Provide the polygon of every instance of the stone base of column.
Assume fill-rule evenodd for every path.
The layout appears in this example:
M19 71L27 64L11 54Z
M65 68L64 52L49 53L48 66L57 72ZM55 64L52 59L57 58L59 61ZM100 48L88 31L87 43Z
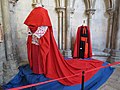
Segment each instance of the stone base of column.
M106 53L96 49L91 50L93 51L93 57L91 58L103 61L106 61L107 59L110 55L109 53Z
M120 61L120 50L111 50L110 53L110 57L108 57L107 61L111 63ZM120 66L120 65L119 64L119 66Z
M111 49L109 48L105 48L103 51L103 52L108 53L110 53Z
M64 50L63 53L64 57L68 58L72 58L72 51L70 50Z

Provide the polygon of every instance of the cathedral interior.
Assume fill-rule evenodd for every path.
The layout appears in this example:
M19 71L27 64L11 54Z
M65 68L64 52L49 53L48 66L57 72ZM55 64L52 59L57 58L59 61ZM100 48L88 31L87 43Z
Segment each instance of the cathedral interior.
M71 58L73 53L75 40L78 27L84 25L89 26L91 34L92 49L93 53L93 58L112 63L120 60L120 1L118 0L0 0L0 85L2 85L6 83L11 80L11 78L15 76L18 71L18 67L24 64L28 63L26 46L27 34L27 26L23 25L26 18L32 9L36 7L36 5L40 4L46 9L47 9L52 25L53 29L53 33L59 49L61 53L64 57ZM116 85L114 89L104 89L105 87L100 90L120 90L115 88L117 87ZM118 87L120 83L120 73L118 77L119 78L119 82ZM118 70L119 69L116 73L118 74L120 70L117 66Z

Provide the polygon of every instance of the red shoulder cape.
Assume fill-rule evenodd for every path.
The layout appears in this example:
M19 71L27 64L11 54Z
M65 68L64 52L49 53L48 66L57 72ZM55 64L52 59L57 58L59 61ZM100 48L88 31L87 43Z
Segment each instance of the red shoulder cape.
M28 26L31 25L38 27L39 26L52 26L50 20L50 19L48 15L48 11L45 9L41 7L37 7L33 9L26 19L24 23L25 24Z

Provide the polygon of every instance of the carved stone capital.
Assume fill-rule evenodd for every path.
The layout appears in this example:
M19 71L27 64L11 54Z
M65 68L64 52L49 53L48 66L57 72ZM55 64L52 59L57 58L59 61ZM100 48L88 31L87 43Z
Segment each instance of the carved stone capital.
M97 0L84 0L86 8L86 10L93 9L94 9L96 1Z
M89 16L91 13L91 15L95 14L96 9L87 9L86 12Z
M9 3L13 4L14 7L15 5L18 1L19 0L9 0Z
M88 9L87 8L86 13L88 15L88 19L89 17L91 19L93 14L95 14L96 9Z
M113 16L114 10L113 8L109 8L106 10L109 15L112 16Z
M57 7L55 8L57 12L64 12L66 8L64 7Z
M32 3L32 7L35 7L37 4L38 3Z

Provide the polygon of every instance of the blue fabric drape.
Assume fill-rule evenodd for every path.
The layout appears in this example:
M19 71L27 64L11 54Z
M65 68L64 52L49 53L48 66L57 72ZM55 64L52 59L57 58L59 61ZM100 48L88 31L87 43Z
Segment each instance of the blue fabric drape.
M25 85L32 84L45 81L49 80L51 79L47 78L42 74L34 74L31 70L29 66L30 65L23 65L25 66L20 66L19 69L19 71L17 75L8 83L4 85L3 86L4 90L11 88L17 87ZM103 68L98 71L91 79L86 82L85 82L84 86L84 90L97 90L102 84L106 82L106 81L110 76L113 73L114 69L115 68L109 67L105 68ZM76 85L72 86L66 86L62 84L57 81L53 81L55 82L52 82L45 84L34 87L29 88L25 89L22 90L80 90L81 88L81 84ZM103 65L103 66L107 65L106 61Z

